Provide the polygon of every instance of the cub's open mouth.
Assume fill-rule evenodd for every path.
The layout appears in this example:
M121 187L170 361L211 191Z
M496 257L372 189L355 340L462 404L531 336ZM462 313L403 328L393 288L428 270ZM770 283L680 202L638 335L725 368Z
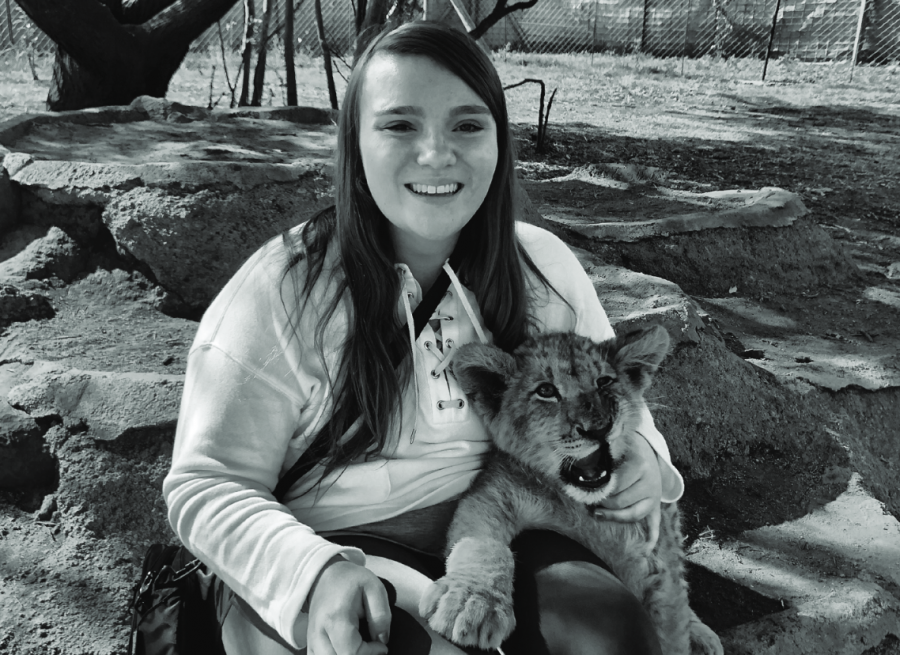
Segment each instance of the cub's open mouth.
M591 454L578 460L571 460L564 464L560 472L561 477L564 482L580 488L593 490L602 487L610 481L613 472L614 464L608 444L604 442Z

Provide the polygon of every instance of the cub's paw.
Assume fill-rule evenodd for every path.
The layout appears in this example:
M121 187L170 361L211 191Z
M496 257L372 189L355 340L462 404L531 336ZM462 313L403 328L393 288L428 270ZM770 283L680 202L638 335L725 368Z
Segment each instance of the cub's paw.
M692 647L691 652L695 655L724 655L724 650L720 640L714 631L695 617L691 622L690 627L690 638Z
M419 611L435 631L456 644L467 646L476 646L482 649L497 648L513 630L515 623L511 595L492 587L477 583L470 578L462 578L450 573L429 586L420 600Z

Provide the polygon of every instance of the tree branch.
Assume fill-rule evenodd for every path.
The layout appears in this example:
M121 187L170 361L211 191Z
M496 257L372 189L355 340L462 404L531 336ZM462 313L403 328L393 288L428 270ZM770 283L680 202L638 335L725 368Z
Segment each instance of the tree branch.
M122 22L126 24L133 24L138 25L145 22L160 12L175 3L178 0L123 0L122 5Z
M96 0L15 0L30 19L56 43L67 54L81 66L98 74L104 74L113 69L123 68L126 62L136 61L140 53L139 39L119 23L108 8Z
M507 0L497 0L496 4L492 12L481 21L469 34L472 38L477 40L487 32L492 27L503 18L515 11L531 8L537 4L538 0L527 0L522 2L518 2L508 7L506 5Z
M238 0L179 0L161 11L145 22L138 28L138 32L146 37L151 42L157 43L161 41L175 42L186 48L211 25L222 18Z

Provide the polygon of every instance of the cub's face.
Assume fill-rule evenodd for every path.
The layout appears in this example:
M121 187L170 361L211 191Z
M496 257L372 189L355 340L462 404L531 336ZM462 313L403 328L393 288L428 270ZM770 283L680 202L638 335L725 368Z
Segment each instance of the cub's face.
M643 393L669 348L669 338L663 327L654 327L600 344L570 333L547 333L527 341L511 356L492 346L470 344L462 347L453 358L452 369L475 409L482 417L497 448L554 481L573 499L591 505L596 504L615 491L617 466L639 435L637 431L644 406Z

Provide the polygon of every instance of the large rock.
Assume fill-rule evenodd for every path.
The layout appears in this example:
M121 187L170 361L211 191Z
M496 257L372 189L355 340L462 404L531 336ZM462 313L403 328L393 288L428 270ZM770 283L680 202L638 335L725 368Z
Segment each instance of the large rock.
M145 430L172 429L177 419L184 376L178 375L169 376L147 373L123 373L62 370L55 366L37 364L29 375L29 379L11 390L8 395L9 404L36 419L58 418L68 425L83 425L94 439L112 441L132 432Z
M632 201L627 190L610 187L615 183L579 170L570 174L548 179L527 179L522 182L546 226L599 256L602 261L674 281L689 294L718 297L737 292L744 296L794 288L809 288L846 283L859 275L854 263L809 214L799 196L779 188L692 193L659 188L652 192L645 189L639 202Z
M211 112L151 98L140 98L130 106L26 116L0 124L0 146L5 146L0 185L0 207L5 207L7 225L58 226L83 247L112 241L133 266L187 303L188 313L199 315L234 271L267 238L291 227L331 201L330 167L334 135L332 112L311 108L257 108Z
M900 633L900 600L886 590L900 586L900 522L885 512L883 506L866 492L858 475L854 475L843 493L837 499L799 519L746 532L734 539L720 540L712 537L695 541L688 554L690 561L780 602L782 611L728 630L722 637L727 652L737 655L855 655L861 653L892 653L896 651L875 649L882 643L887 649Z
M0 329L14 322L44 319L53 317L55 313L47 297L38 292L23 290L8 284L0 284Z
M87 261L87 254L83 248L58 227L52 226L43 237L33 241L16 255L0 263L0 279L15 281L30 279L46 279L54 277L67 283L72 281L83 269Z
M56 477L56 463L49 451L43 437L43 429L26 413L15 409L0 399L0 488L13 489L17 488L44 487L54 482Z

